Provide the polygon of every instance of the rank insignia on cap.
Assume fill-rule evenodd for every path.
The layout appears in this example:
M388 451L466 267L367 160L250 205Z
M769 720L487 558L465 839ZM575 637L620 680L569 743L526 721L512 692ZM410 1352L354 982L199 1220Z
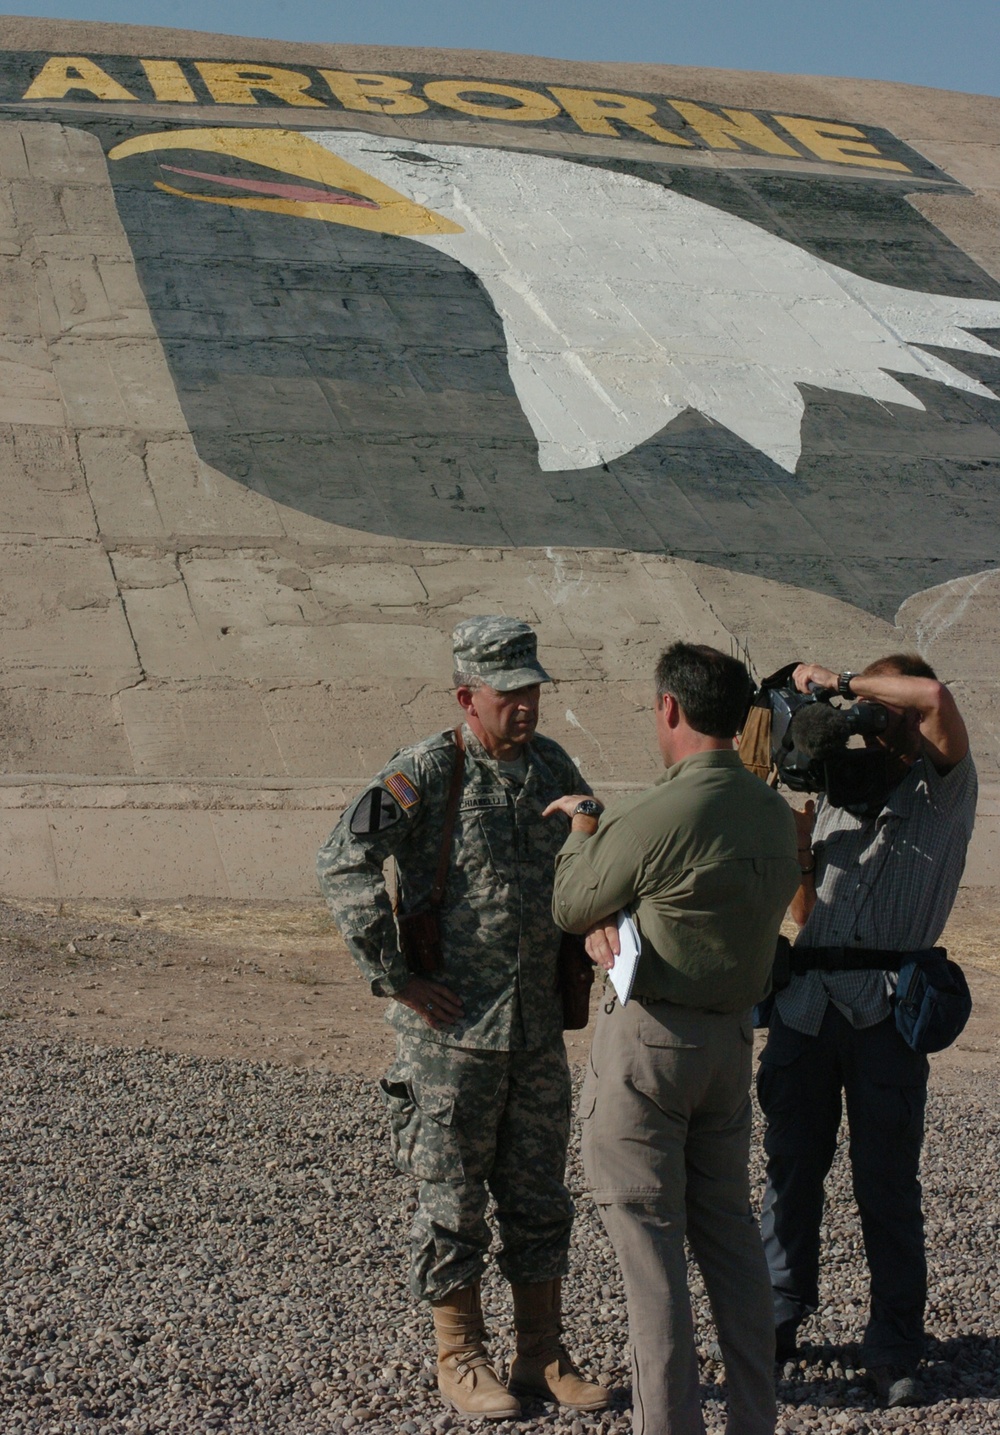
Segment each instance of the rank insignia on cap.
M419 800L419 794L402 771L397 771L384 779L384 785L403 809L407 810L416 804Z

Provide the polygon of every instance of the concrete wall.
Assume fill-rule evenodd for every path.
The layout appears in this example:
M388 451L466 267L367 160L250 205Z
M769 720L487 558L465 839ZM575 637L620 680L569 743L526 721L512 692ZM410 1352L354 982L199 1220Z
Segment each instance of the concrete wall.
M4 20L0 95L0 891L16 896L294 896L312 892L312 854L343 804L398 745L452 721L448 632L463 615L504 610L535 622L556 688L545 695L544 722L604 793L646 782L656 771L648 679L659 648L676 636L747 648L759 674L798 656L856 668L887 649L919 647L953 686L970 721L985 790L968 881L994 885L1000 826L996 537L1000 518L1000 246L1000 101L887 85L649 67L585 66L514 57L310 48L160 31ZM184 57L300 66L314 104L244 90L225 100ZM322 73L382 75L423 109L361 108L343 77L323 91ZM653 129L602 119L610 134L583 129L592 92L614 93ZM516 125L454 107L511 101L510 87L543 97ZM437 89L435 79L471 76L499 90ZM312 188L379 205L333 205L299 193ZM214 149L180 132L226 129ZM88 83L57 97L58 75Z

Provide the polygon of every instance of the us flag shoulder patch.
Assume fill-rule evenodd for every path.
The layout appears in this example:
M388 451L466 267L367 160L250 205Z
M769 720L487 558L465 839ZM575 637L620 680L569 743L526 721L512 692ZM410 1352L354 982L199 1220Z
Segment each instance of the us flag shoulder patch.
M384 779L384 785L403 809L407 810L416 804L420 799L419 794L406 776L402 771L397 771Z

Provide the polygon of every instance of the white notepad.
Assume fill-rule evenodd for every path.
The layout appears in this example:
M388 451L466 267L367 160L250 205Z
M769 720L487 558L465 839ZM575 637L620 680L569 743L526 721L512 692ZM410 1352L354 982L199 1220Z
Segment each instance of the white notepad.
M617 925L621 950L608 975L623 1008L627 1004L630 998L638 965L641 948L641 938L637 927L631 915L625 908L617 913Z

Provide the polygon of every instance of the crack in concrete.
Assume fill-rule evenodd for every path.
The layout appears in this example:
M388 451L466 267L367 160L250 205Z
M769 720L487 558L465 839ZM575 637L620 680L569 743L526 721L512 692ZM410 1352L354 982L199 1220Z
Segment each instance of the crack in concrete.
M109 576L114 588L115 595L134 655L135 663L139 676L135 683L128 685L129 688L141 685L147 679L137 640L130 621L122 590L119 584L109 552L105 548L105 556L107 563ZM78 431L74 431L72 437L72 446L81 480L93 517L96 532L99 539L101 531L99 513L87 480L86 468L80 451ZM117 689L113 696L127 688ZM127 726L124 731L128 742Z
M425 682L419 685L410 698L406 699L399 699L399 708L404 709L410 707L422 693L431 689L431 685Z
M694 577L688 574L692 586L699 597L720 627L727 635L732 643L737 645L742 651L745 646L745 639L741 640L724 620L710 599L702 590Z

